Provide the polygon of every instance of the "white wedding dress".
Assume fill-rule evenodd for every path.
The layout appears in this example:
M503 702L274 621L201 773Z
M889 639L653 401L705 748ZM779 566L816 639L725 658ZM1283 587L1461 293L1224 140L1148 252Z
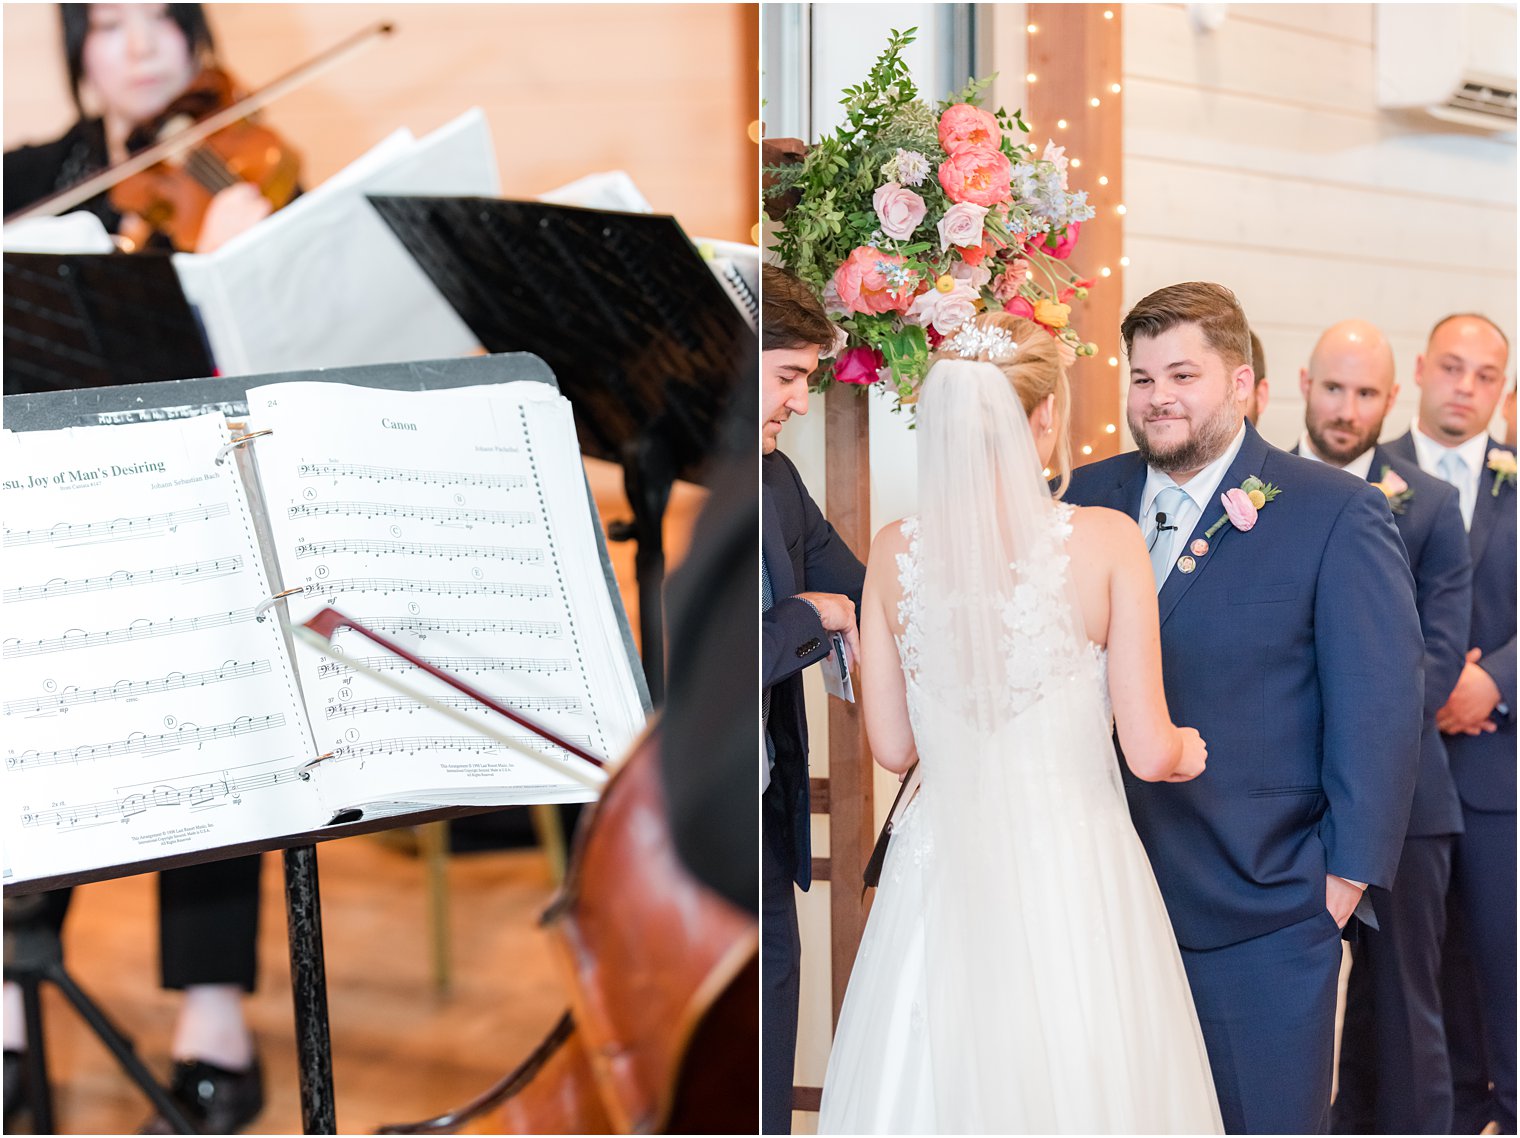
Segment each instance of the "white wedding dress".
M1026 507L1016 562L1001 562L1008 580L995 604L968 604L969 614L923 590L917 519L902 523L908 551L899 557L898 648L921 769L921 790L893 834L880 883L851 975L822 1091L819 1133L1219 1133L1223 1125L1181 957L1147 857L1131 823L1113 748L1104 653L1086 640L1074 616L1066 547L1072 509L1046 496ZM964 664L970 641L983 643L1002 672L989 684ZM944 645L967 645L932 661L923 652L930 631Z

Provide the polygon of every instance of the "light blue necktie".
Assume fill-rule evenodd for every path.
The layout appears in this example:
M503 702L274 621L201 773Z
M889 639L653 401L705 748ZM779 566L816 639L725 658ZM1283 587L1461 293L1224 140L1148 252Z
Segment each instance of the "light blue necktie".
M1438 472L1443 480L1454 486L1459 491L1459 503L1465 526L1471 528L1472 507L1469 503L1471 478L1465 461L1457 451L1447 450L1442 456L1438 464Z
M1167 486L1160 491L1154 503L1155 520L1148 545L1156 585L1158 592L1171 569L1173 560L1171 554L1173 546L1172 531L1180 527L1182 507L1188 496L1182 488L1175 486Z

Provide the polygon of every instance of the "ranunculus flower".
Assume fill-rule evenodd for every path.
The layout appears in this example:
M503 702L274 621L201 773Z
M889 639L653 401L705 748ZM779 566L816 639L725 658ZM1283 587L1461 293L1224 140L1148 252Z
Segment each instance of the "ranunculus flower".
M1018 291L1026 281L1030 267L1027 261L1015 258L992 283L993 291L998 300L1005 303L1018 295Z
M952 105L942 114L938 126L938 139L947 154L953 154L966 147L997 149L1001 140L1001 130L994 115L973 105L963 103Z
M1247 492L1239 488L1233 488L1221 495L1221 500L1230 521L1234 527L1242 532L1249 531L1256 523L1258 515L1258 507L1254 504Z
M906 240L923 220L927 211L926 203L919 194L895 182L887 182L876 190L873 196L873 206L881 224L882 233L895 240Z
M1035 250L1057 260L1064 260L1069 257L1077 242L1082 223L1073 221L1068 223L1063 234L1052 243L1049 236L1038 239L1031 247Z
M966 282L971 288L979 291L990 282L992 274L990 269L981 264L964 260L951 266L950 275L957 280Z
M837 359L834 368L834 378L839 382L860 385L868 385L880 381L880 369L885 359L873 348L862 346L847 351Z
M1049 328L1057 330L1066 327L1070 316L1070 306L1043 297L1036 301L1033 307L1034 319Z
M967 282L946 274L937 281L935 286L918 296L905 317L912 322L946 335L978 311L979 291Z
M978 147L966 147L951 155L939 167L938 175L941 185L952 202L965 202L986 207L990 207L1011 198L1011 166L1007 158L998 150Z
M1035 318L1033 305L1027 298L1020 296L1015 296L1004 304L1004 311L1014 316L1032 320Z
M884 253L874 247L862 246L856 248L835 273L833 280L842 305L848 310L859 313L878 314L894 311L905 311L912 301L917 280L905 267L905 259L901 256Z
M1373 484L1383 492L1387 498L1392 499L1408 490L1408 484L1395 471L1388 469L1384 478Z
M949 207L938 223L937 227L942 251L946 250L952 245L960 247L978 247L982 244L984 219L988 211L987 207L967 202L960 202Z

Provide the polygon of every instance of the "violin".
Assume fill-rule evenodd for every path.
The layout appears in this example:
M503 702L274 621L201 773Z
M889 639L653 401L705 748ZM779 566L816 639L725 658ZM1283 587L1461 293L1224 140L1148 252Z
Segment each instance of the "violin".
M426 1121L381 1127L379 1134L449 1134L494 1109L501 1111L493 1133L758 1133L758 925L754 918L696 880L681 863L673 845L660 778L660 732L655 725L634 747L582 819L565 883L543 917L568 989L568 1007L535 1050L500 1081L469 1104Z
M239 119L179 152L117 182L109 192L111 204L121 213L141 217L148 227L166 234L178 251L194 251L209 204L218 192L241 181L254 184L275 210L287 204L296 195L300 166L299 155L278 134L247 119ZM138 125L127 139L128 153L136 154L238 103L238 94L230 76L218 67L204 66L186 90L152 120Z

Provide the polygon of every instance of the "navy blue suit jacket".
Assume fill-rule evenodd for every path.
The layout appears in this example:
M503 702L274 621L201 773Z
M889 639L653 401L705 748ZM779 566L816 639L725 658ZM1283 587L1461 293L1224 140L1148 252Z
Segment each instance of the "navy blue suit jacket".
M1158 595L1166 698L1174 722L1198 728L1210 750L1206 772L1182 784L1140 782L1123 770L1132 818L1151 860L1180 944L1190 949L1210 949L1254 938L1312 917L1324 909L1326 873L1385 887L1392 883L1404 839L1419 761L1423 649L1412 575L1382 492L1345 472L1271 448L1249 424L1240 451L1221 481L1220 493L1253 475L1282 489L1247 533L1224 524L1191 574L1174 568ZM1074 504L1115 508L1138 520L1147 469L1139 454L1132 452L1077 469L1065 497ZM1222 507L1202 513L1189 545L1223 514Z
M762 457L762 548L775 602L762 618L762 684L771 691L768 727L776 751L771 783L765 796L779 798L781 833L766 832L796 883L805 890L811 884L811 859L807 728L801 671L827 656L830 642L813 607L794 596L803 592L839 593L853 599L858 615L865 568L814 504L793 464L778 450Z
M1494 714L1499 730L1493 734L1445 736L1452 775L1465 808L1489 813L1516 813L1516 525L1517 500L1514 480L1506 480L1495 495L1496 475L1486 467L1481 477L1471 528L1468 535L1473 571L1473 599L1470 646L1482 649L1479 665L1494 679L1508 712ZM1413 437L1409 433L1386 445L1389 452L1417 463ZM1515 451L1494 441L1489 446L1513 455Z
M1445 743L1433 720L1447 699L1461 673L1468 644L1472 599L1471 561L1456 488L1384 447L1375 447L1368 477L1380 482L1388 469L1403 479L1413 494L1393 516L1415 580L1417 605L1424 641L1424 721L1421 739L1421 758L1408 831L1410 837L1462 833L1461 805L1450 772Z

